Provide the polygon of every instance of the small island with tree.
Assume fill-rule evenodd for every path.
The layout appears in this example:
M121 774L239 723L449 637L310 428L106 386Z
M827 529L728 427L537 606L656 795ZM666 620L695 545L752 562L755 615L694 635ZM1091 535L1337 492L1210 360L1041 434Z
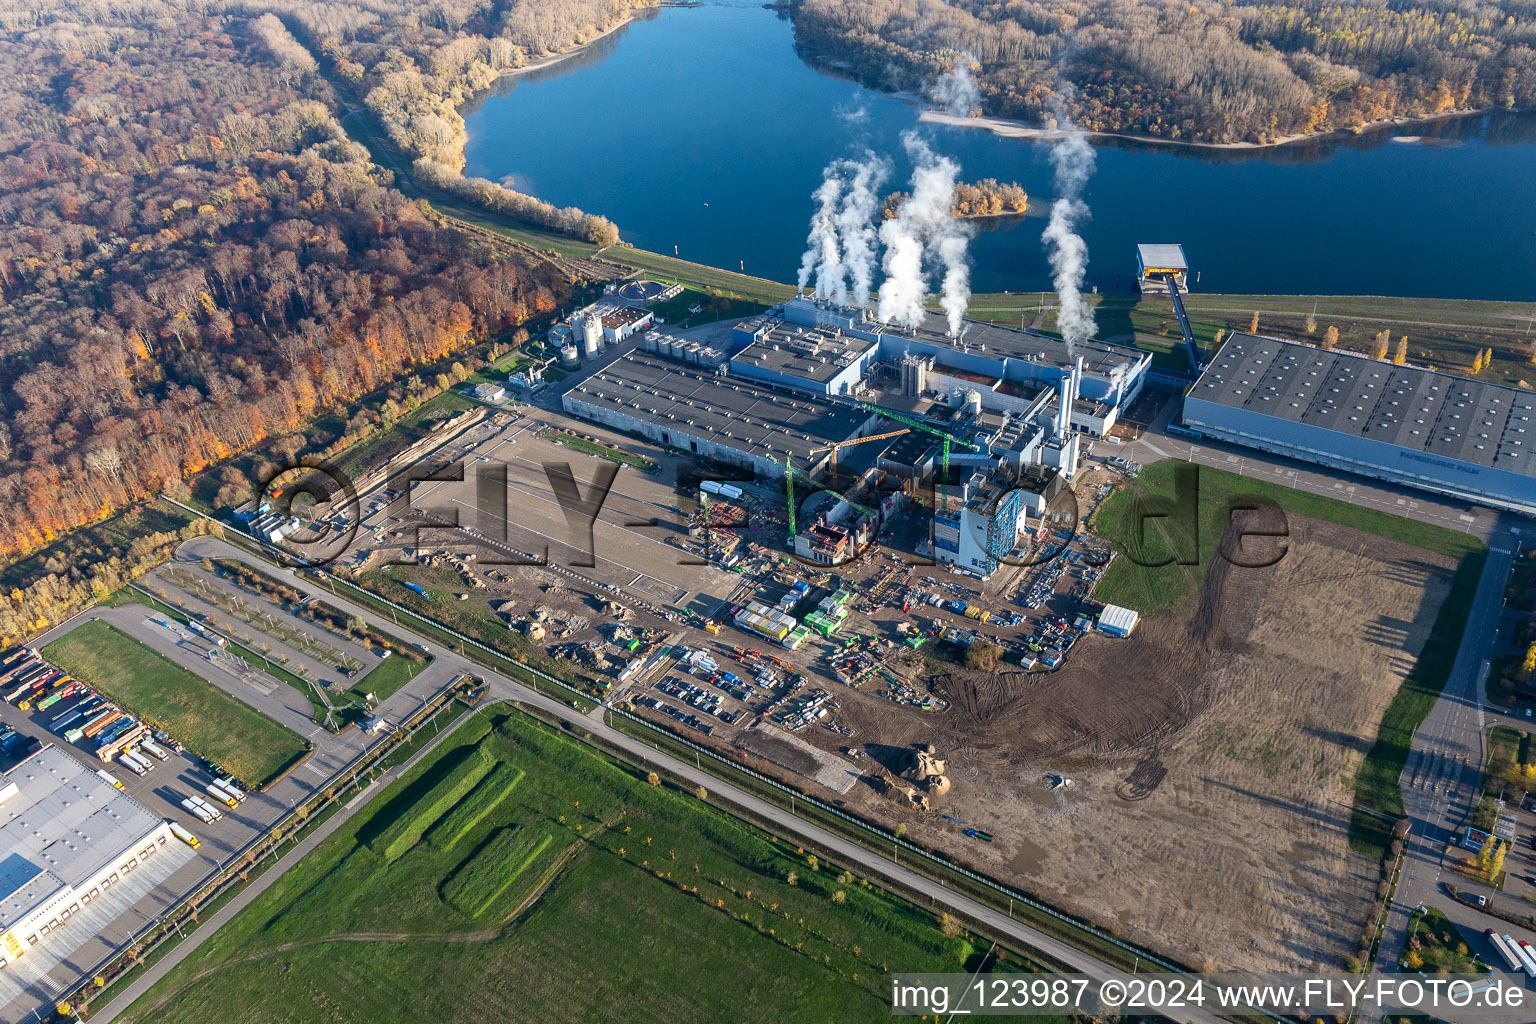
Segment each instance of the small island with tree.
M956 184L951 207L952 216L963 219L982 218L1022 214L1027 210L1028 194L1017 182L1003 183L994 178L985 178L973 183L961 182ZM892 219L904 201L909 198L909 193L898 191L885 196L882 206L882 218Z

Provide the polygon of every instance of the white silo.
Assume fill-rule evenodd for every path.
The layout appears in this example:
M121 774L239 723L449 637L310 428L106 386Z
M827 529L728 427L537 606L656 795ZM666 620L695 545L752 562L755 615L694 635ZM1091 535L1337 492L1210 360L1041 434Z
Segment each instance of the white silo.
M596 354L599 350L603 337L603 326L601 318L595 313L591 313L580 320L578 334L583 344L584 351L589 356Z
M973 417L980 415L982 410L982 397L978 390L968 390L965 397L964 408L966 415Z
M564 346L560 351L561 364L568 369L572 369L578 367L580 362L579 352L577 347L573 342Z

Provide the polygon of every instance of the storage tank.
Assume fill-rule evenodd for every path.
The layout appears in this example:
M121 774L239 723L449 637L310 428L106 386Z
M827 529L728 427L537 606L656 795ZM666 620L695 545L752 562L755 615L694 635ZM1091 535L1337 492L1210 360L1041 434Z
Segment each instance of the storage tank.
M562 348L560 354L562 366L568 369L572 369L578 367L580 362L579 352L575 344L571 343Z
M590 313L577 318L573 323L575 338L578 344L584 347L589 353L594 350L592 346L601 344L603 331L601 318L595 313Z
M642 338L641 346L642 350L653 353L657 351L657 336L651 332L647 332Z
M701 360L701 346L695 342L691 342L686 345L685 349L686 361L693 364L699 364Z
M948 404L951 409L959 409L963 406L965 398L965 393L963 389L959 388L952 388L948 396Z
M974 390L970 390L966 392L964 406L964 410L968 416L979 416L982 410L982 399L980 393Z

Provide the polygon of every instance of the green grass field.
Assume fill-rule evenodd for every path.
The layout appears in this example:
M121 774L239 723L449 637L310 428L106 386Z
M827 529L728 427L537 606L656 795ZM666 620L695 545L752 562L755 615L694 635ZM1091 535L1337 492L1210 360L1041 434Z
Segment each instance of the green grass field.
M1378 855L1389 840L1390 819L1403 813L1399 780L1416 730L1440 694L1451 669L1486 556L1484 544L1468 534L1208 467L1198 467L1198 500L1182 515L1176 502L1175 472L1192 468L1190 464L1168 459L1148 467L1140 476L1107 498L1095 513L1091 526L1120 552L1095 589L1095 598L1152 613L1186 607L1197 595L1233 506L1257 499L1293 513L1407 543L1458 560L1456 574L1419 658L1385 712L1376 738L1356 778L1356 805L1351 832L1356 849ZM1152 568L1137 564L1177 557L1187 561L1198 555L1198 564L1170 564ZM1167 517L1142 520L1146 512L1165 512Z
M769 838L692 795L654 786L521 713L492 710L468 718L432 755L391 786L173 971L121 1019L132 1021L196 1019L202 1024L280 1019L296 1024L415 1019L454 1021L883 1021L889 1019L888 974L893 971L962 971L977 964L978 950L964 935L945 935L934 915ZM423 802L472 757L487 757L525 772L523 779L451 849L423 840L388 864L369 847L400 819L420 816ZM479 916L453 906L463 899Z
M247 788L256 789L279 774L310 748L300 736L106 623L91 620L45 647L45 656L61 668L85 682L149 724L164 730L198 754L214 761L234 775Z
M1092 528L1122 553L1107 570L1094 592L1096 598L1150 613L1178 607L1197 593L1234 506L1257 499L1289 512L1401 541L1457 560L1484 549L1481 542L1467 534L1265 481L1203 466L1198 467L1198 494L1191 513L1181 513L1176 497L1189 509L1191 494L1176 495L1175 472L1180 467L1195 468L1189 463L1168 459L1149 466L1141 475L1106 499L1093 516ZM1172 564L1151 568L1136 564L1176 558L1188 561L1198 552L1199 565ZM1156 518L1141 519L1146 513L1164 513Z

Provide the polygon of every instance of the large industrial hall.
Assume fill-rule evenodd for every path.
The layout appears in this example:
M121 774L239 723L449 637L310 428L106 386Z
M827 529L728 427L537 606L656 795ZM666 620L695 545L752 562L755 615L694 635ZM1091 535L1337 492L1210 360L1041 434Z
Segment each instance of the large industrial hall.
M120 936L82 958L79 951L114 928L113 924L194 856L190 848L174 838L169 824L113 785L110 780L58 747L49 745L0 776L0 955L0 1007L37 988L50 992L57 986L47 976L61 965L71 979L127 935Z
M1532 422L1536 393L1410 366L1401 366L1345 351L1325 351L1308 345L1241 333L1231 337L1192 387L1184 402L1183 421L1187 426L1217 438L1333 468L1506 509L1536 513L1536 432Z

